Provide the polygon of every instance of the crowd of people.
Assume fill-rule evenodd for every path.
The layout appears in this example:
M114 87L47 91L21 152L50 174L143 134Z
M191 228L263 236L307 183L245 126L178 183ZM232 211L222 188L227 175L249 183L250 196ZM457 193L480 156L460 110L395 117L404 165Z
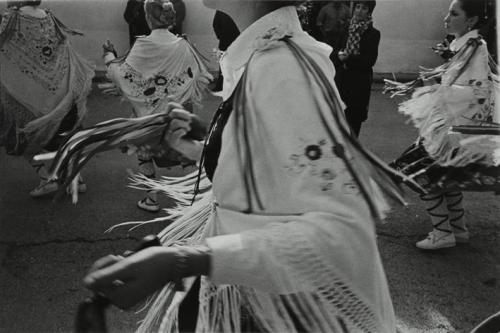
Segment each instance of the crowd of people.
M139 172L149 179L150 190L137 204L142 209L158 213L157 193L163 191L181 204L168 212L176 217L160 235L163 246L149 247L125 258L113 255L98 260L84 279L85 286L124 310L155 294L139 331L266 332L396 332L396 319L376 239L376 222L382 220L394 200L404 203L401 183L418 192L427 207L434 229L427 238L415 244L423 250L440 250L469 240L462 203L462 191L500 191L500 116L494 106L499 85L497 65L490 56L483 35L492 18L488 0L452 0L444 22L446 34L453 36L450 45L440 45L436 52L447 54L442 66L421 72L418 79L409 83L388 82L388 92L410 96L398 109L409 117L418 131L417 142L392 163L385 162L363 147L358 138L363 122L367 120L374 66L377 60L381 33L373 25L376 0L332 1L305 4L306 13L299 17L295 1L203 0L206 6L217 11L212 25L220 42L221 57L218 87L222 101L202 141L187 136L194 126L193 110L201 106L202 98L213 79L202 56L182 34L186 9L182 0L128 0L124 17L130 26L130 51L120 58L110 41L102 45L110 83L105 92L119 95L129 102L138 121L156 113L167 113L171 118L162 138L163 153L159 155L148 145L134 147L139 160ZM74 50L66 37L82 34L67 27L49 11L40 8L41 1L11 1L0 23L0 143L8 154L25 156L42 178L30 195L37 197L55 192L60 184L47 181L48 167L34 157L42 152L59 149L67 133L77 133L82 124L94 68ZM155 180L155 163L168 166L180 163L196 164L200 169L183 177ZM81 179L78 190L84 191L86 186Z

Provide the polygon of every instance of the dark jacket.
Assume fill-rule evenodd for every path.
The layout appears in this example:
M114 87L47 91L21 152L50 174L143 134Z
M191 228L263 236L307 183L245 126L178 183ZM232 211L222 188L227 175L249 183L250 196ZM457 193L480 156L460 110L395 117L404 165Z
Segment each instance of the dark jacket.
M144 1L128 0L126 8L124 14L124 20L128 23L129 27L129 38L130 46L132 46L137 36L149 35L151 31L148 25L145 17L144 6Z
M350 111L355 113L354 118L363 121L367 119L368 106L370 98L372 81L373 81L373 67L377 61L378 51L381 35L377 29L371 27L361 36L360 45L360 55L351 56L344 62L340 61L336 52L332 53L332 59L335 65L337 74L335 80L341 96L347 107L346 112ZM348 32L345 32L341 39L342 49L346 47Z
M171 1L174 7L174 9L176 13L175 24L172 30L172 33L179 35L183 35L183 21L185 20L186 14L186 8L185 3L181 0L173 0Z
M220 11L216 11L213 20L213 28L216 36L219 41L218 49L225 52L232 42L239 36L240 32L238 28L235 23L230 16Z

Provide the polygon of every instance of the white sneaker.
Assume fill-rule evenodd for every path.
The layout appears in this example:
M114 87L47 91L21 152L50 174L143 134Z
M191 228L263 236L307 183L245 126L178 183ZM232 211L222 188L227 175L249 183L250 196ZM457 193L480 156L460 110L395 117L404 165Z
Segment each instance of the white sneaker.
M142 209L151 212L157 212L161 209L160 208L159 204L155 201L148 197L145 197L145 198L137 202L137 206Z
M470 239L470 234L468 230L464 231L458 232L454 232L456 243L469 243Z
M437 230L433 230L433 231L429 233L427 238L423 240L416 243L416 247L425 250L434 250L453 247L457 245L456 244L455 236L451 231L450 233Z
M30 196L34 198L36 198L52 194L58 191L58 184L55 182L47 182L46 180L42 180L38 186L30 192Z

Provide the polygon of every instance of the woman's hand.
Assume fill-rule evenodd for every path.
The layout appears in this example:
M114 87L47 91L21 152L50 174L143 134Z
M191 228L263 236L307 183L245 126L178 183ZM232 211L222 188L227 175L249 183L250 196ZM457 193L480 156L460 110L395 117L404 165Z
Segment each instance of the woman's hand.
M111 40L107 40L102 46L103 48L103 52L104 54L109 53L113 53L116 57L116 52L114 46L110 41Z
M182 137L184 137L191 129L192 114L184 109L181 104L171 102L168 103L168 107L167 111L172 120L170 122L164 138L164 141L168 143L171 147L175 148L179 143Z
M339 51L338 53L338 57L340 61L344 61L348 58L348 54L347 53L343 51Z
M115 305L122 309L126 309L131 307L155 292L157 290L165 286L165 284L176 279L175 273L176 249L172 248L157 246L159 247L151 247L140 251L127 258L116 256L110 256L102 258L95 263L88 274L84 279L84 283L87 288L97 293L102 294L108 298Z

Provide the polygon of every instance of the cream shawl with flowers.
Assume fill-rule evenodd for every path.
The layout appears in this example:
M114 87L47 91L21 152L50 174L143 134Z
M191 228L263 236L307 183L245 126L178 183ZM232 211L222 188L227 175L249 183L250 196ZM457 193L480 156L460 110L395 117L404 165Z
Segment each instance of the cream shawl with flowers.
M154 29L149 36L139 37L124 60L111 63L108 68L108 75L120 89L124 97L133 105L136 116L145 116L163 109L170 100L183 104L188 102L199 103L211 77L201 57L185 39L175 36L166 29Z

